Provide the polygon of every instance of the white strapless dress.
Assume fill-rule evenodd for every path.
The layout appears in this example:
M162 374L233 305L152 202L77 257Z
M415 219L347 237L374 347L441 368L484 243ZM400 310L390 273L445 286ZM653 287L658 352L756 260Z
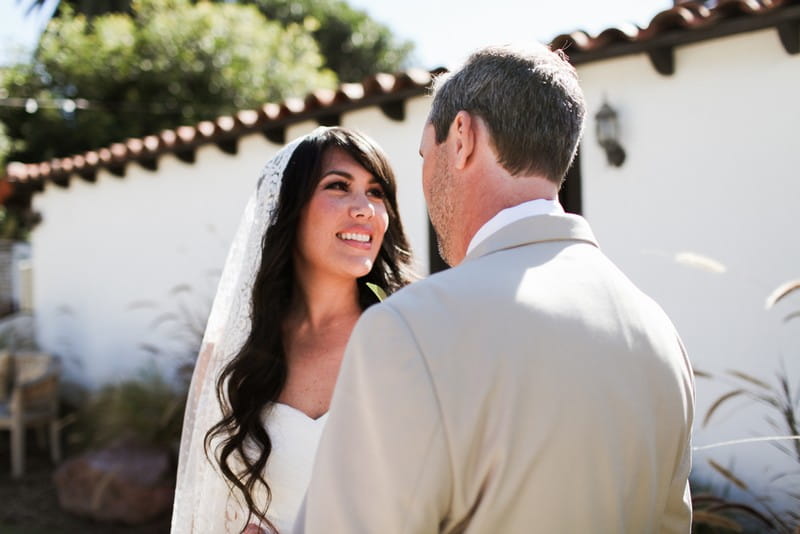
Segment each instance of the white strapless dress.
M266 410L262 420L271 439L273 447L265 471L265 478L270 486L272 499L267 511L267 517L278 530L278 534L291 534L296 517L310 481L314 459L327 414L315 420L296 409L284 404L276 403ZM173 518L173 532L192 534L239 534L248 522L247 508L239 491L231 491L229 484L219 472L214 461L207 469L203 464L193 467L198 470L196 484L187 495L176 495L176 507L179 511ZM257 506L261 508L266 504L266 492L258 489L253 496ZM245 450L252 455L257 454L246 446ZM250 518L251 522L258 523L257 518ZM195 460L208 461L204 456Z
M272 441L273 448L268 461L265 477L272 491L272 500L268 510L267 517L278 530L280 534L290 534L310 481L313 463L321 434L327 417L327 413L314 420L299 410L285 404L275 403L265 417L264 423Z

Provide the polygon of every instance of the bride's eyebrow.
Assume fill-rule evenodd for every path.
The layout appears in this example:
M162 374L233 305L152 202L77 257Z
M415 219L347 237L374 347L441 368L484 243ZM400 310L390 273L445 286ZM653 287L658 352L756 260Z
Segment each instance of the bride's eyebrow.
M341 170L335 169L331 169L324 174L320 179L321 180L325 178L330 175L340 176L352 181L355 178L349 172ZM374 183L381 184L381 182L375 175L371 175L369 183L372 184Z
M328 171L321 177L324 178L333 174L333 175L337 175L346 178L353 181L353 177L349 172L341 170L335 169L333 169Z

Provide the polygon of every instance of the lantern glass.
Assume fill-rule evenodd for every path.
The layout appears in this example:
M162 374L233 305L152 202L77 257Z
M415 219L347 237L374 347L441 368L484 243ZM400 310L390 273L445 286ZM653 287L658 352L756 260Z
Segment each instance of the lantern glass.
M596 131L599 144L605 146L610 143L617 141L618 133L618 124L616 112L605 102L595 117L596 121Z

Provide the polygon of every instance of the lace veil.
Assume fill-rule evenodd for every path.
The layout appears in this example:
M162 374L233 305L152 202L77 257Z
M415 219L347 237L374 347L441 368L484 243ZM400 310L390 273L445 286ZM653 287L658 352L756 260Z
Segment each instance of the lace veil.
M171 534L183 534L240 532L247 514L243 501L231 492L213 457L207 458L204 448L205 435L211 427L223 418L216 394L216 382L222 370L244 344L250 332L251 292L260 262L263 237L276 212L283 174L292 155L305 136L296 139L281 149L265 166L261 172L255 193L249 199L229 251L209 317L205 333L194 371L188 396L181 439Z

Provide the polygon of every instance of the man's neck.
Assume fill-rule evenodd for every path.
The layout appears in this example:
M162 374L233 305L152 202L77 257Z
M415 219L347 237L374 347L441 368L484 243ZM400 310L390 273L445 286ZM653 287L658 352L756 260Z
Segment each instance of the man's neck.
M470 195L465 195L464 202L465 209L461 226L458 260L456 264L461 262L466 255L470 244L478 232L492 219L504 210L533 200L542 199L553 201L558 199L558 185L540 176L510 176L505 169L500 168L472 181L474 187L468 188Z
M472 238L467 249L467 255L479 244L504 227L524 218L541 215L563 214L565 212L557 200L539 199L524 202L515 206L503 209L483 225Z

